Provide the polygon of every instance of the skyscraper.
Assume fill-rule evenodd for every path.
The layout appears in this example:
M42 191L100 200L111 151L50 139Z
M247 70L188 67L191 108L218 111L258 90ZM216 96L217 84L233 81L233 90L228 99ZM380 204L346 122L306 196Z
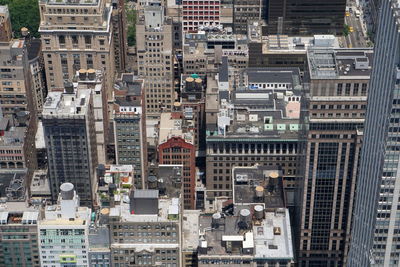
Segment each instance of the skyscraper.
M365 114L365 109L367 97L367 89L371 71L372 59L372 49L309 49L307 54L310 80L310 92L306 155L301 216L299 251L299 266L343 266L347 255L350 238L350 230L352 215L353 199L356 182L358 161L362 140L362 130Z
M374 60L374 66L371 77L364 135L357 186L352 234L348 265L352 267L377 266L394 266L399 264L400 246L400 213L399 209L400 177L399 159L400 153L400 71L400 30L399 26L400 20L400 0L386 0L382 3L376 41Z
M48 160L50 185L53 201L57 200L59 187L62 183L69 182L74 185L80 198L85 205L89 205L93 204L94 194L97 183L95 183L95 170L98 162L97 157L95 124L95 120L93 112L93 97L90 89L81 89L76 92L70 92L71 88L69 88L68 93L54 92L50 92L47 98L44 106L42 120L44 131Z
M159 117L160 112L164 109L171 110L173 102L175 98L174 83L174 65L173 28L173 23L171 19L164 17L164 8L161 6L146 6L144 10L144 14L140 15L136 28L138 72L140 78L144 78L145 106L146 117Z

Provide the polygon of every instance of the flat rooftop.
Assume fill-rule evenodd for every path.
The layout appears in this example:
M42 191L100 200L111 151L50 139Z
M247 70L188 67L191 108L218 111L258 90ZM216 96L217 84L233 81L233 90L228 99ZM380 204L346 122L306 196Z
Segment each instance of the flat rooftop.
M67 118L76 117L84 117L87 113L91 96L91 89L81 89L71 93L53 92L49 92L44 105L42 114L44 118L55 117Z
M100 248L104 248L109 249L110 243L110 241L109 230L107 226L104 226L100 227L91 227L89 230L89 237L88 235L89 241L89 247L90 251L95 250Z
M183 234L182 241L183 241L182 246L182 250L184 251L188 251L197 250L197 249L199 242L199 228L200 230L199 217L202 211L198 210L184 210L183 214L182 227L182 236Z
M179 137L183 138L186 142L193 144L194 142L194 137L192 133L190 132L184 132L182 128L183 120L182 118L175 118L172 113L161 113L159 131L159 140L158 144L161 144L167 142L170 138L175 137Z
M172 206L176 200L172 199L158 199L158 214L130 214L130 203L121 203L120 205L116 205L115 207L110 209L109 217L116 217L114 216L120 217L120 220L124 222L143 222L141 223L150 222L178 222L178 220L173 219L169 219L170 206Z
M200 215L200 238L199 259L214 258L225 258L229 259L236 258L252 260L254 259L275 260L286 260L290 261L294 258L289 213L287 209L280 209L279 211L273 212L264 212L264 218L260 220L250 220L248 229L244 229L239 226L241 219L239 216L223 216L217 227L212 221L212 216ZM231 243L228 250L227 243Z
M49 179L47 175L47 170L36 170L33 174L32 180L30 188L31 194L33 197L36 196L41 196L45 195L47 196L51 196L50 186L49 181Z
M0 136L0 147L3 146L21 146L25 143L24 142L26 131L26 127L12 127L5 131L3 136Z
M307 51L309 71L311 79L369 79L371 73L373 60L373 50L366 48L348 48L344 49L311 49Z

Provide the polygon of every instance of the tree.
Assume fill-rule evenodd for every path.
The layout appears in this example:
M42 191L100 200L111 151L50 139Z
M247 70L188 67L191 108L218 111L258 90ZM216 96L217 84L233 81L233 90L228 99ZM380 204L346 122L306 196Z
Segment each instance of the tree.
M128 26L127 35L128 45L130 46L134 46L136 43L136 11L132 9L129 9L128 5L126 5L127 21Z
M26 27L34 37L40 37L38 31L40 20L40 16L38 2L37 0L0 0L0 5L8 5L10 13L12 27L15 38L21 37L21 33L20 31L22 27Z

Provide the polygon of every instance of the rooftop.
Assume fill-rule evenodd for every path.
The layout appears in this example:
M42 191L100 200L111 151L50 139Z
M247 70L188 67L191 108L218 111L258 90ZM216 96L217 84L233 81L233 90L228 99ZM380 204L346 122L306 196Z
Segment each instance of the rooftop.
M3 136L0 136L0 146L21 146L24 144L25 134L27 129L25 128L27 127L12 127L7 131L5 131Z
M170 206L179 205L179 199L173 198L174 199L163 198L159 198L158 201L158 214L131 214L130 203L121 202L121 204L114 207L110 209L109 217L120 217L121 222L174 222L172 221L178 222L178 219L175 217L169 217L171 211Z
M90 99L91 99L91 89L81 89L71 93L53 92L49 92L44 105L42 114L44 118L52 118L56 117L65 118L69 118L73 117L82 118L87 114Z
M47 170L36 170L33 174L31 185L30 189L32 198L33 197L38 196L51 196L50 186L49 181L49 179L47 175Z
M285 207L285 202L282 181L282 173L279 169L269 166L260 166L256 165L251 167L234 167L232 171L233 193L233 200L234 204L246 205L249 204L265 204L265 208L281 208ZM276 178L270 178L276 174Z
M250 207L239 209L241 215L243 210L247 210L242 214L248 214L248 218L238 214L233 216L227 215L200 216L200 225L199 260L216 258L221 259L232 259L236 258L252 260L254 259L273 260L285 260L292 261L294 256L292 244L291 229L289 217L289 213L287 209L279 209L274 212L270 212L260 211L261 217L257 219L250 214L255 211Z
M182 236L183 234L182 241L183 241L182 246L182 250L184 251L188 251L197 250L197 249L199 242L199 228L200 230L199 217L202 211L198 210L185 210L183 211L182 230Z
M177 118L173 115L177 113L161 113L159 131L159 140L158 144L161 144L167 142L170 138L175 137L179 137L183 138L186 142L193 144L194 142L194 137L192 133L193 132L185 132L185 129L183 129L183 119L179 117Z
M157 176L152 178L148 177L149 188L155 189L155 185L160 191L160 195L165 195L171 198L178 198L182 195L182 190L183 174L182 165L158 165L157 172L158 170ZM152 184L155 178L157 179L157 185ZM150 180L153 179L153 181Z
M96 225L95 227L91 227L89 230L89 237L88 235L89 241L89 248L92 252L98 249L105 249L103 248L109 249L110 243L110 241L109 230L107 226L97 227Z
M8 169L6 170L1 170L0 175L0 196L3 200L24 202L26 198L26 187L25 182L27 173L27 169Z
M350 49L346 48L347 49L309 49L307 55L310 75L311 79L368 79L371 73L373 57L373 50L366 48L354 48Z
M20 224L27 225L36 225L38 221L39 217L39 211L25 211L21 212L9 211L0 211L0 225Z

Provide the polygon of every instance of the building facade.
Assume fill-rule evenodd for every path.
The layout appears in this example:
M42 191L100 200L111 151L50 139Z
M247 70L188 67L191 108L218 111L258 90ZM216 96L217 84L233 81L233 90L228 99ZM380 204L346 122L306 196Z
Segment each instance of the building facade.
M182 5L183 21L182 19L183 27L183 31L188 32L194 32L203 27L217 27L220 23L220 0L210 0L200 1L196 0L192 1L187 0L183 0Z
M301 35L305 36L313 34L340 34L343 32L344 22L344 17L346 6L346 0L332 0L328 1L322 0L299 0L270 0L268 6L268 34L275 34Z
M163 110L171 110L175 98L174 75L174 61L173 32L173 21L164 17L164 8L161 6L149 6L144 8L144 15L139 15L139 19L136 25L137 55L138 63L138 76L144 79L145 112L147 117L158 117Z
M153 265L180 266L180 229L179 210L180 208L179 199L174 199L158 198L158 190L136 190L131 196L130 205L126 203L122 203L110 209L109 218L110 222L111 254L112 266L123 266L127 265L132 266Z
M98 163L97 156L95 125L93 110L93 98L91 90L87 89L83 89L76 92L69 93L53 92L49 93L44 106L42 120L47 151L50 185L53 201L57 199L59 186L65 182L69 182L73 183L79 196L84 204L91 206L94 202L94 194L96 190L97 183L95 183L95 169Z
M298 161L301 154L299 134L302 126L300 119L300 107L302 99L301 92L302 85L298 69L290 69L258 68L247 70L239 84L244 84L238 89L228 93L229 83L220 77L217 81L208 76L206 107L206 175L207 199L211 201L216 197L226 196L232 198L232 166L250 166L257 162L262 165L273 166L282 166L285 188L292 192L287 195L290 205L294 204L293 196L296 180L300 174L297 170Z
M145 182L145 177L147 177L147 145L146 134L145 105L142 93L143 93L143 80L136 79L134 76L127 74L123 74L121 81L117 83L119 89L114 91L115 99L115 106L113 116L114 137L116 161L116 164L128 164L133 166L135 171L134 178L136 188L144 188Z
M399 63L400 65L399 1L388 1L382 1L380 17L376 39L374 62L369 89L369 99L367 107L363 146L361 155L358 181L357 186L352 234L348 264L347 266L394 266L399 264L399 237L400 233L398 227L400 225L398 204L399 205L400 176L398 167L399 159L398 141L399 139L400 89L399 85L400 77Z
M47 206L45 212L45 217L39 222L38 227L40 247L40 262L42 267L48 267L55 266L59 267L66 266L88 266L89 260L88 256L89 246L89 226L91 219L91 211L88 207L79 207L79 198L77 194L74 190L74 186L70 183L63 183L60 188L60 194L57 205L51 206Z
M160 129L158 147L158 160L160 164L167 165L183 165L183 207L186 209L195 209L195 195L196 173L196 149L195 149L193 132L185 132L183 117L175 117L176 115L181 116L180 113L161 113Z
M308 54L310 81L310 98L308 102L308 120L309 128L306 134L306 156L304 166L305 171L303 188L299 251L299 266L344 266L345 264L350 244L351 225L359 159L362 142L362 134L366 105L368 84L372 65L372 50L358 49L341 49L337 50L329 49L309 49Z
M43 56L45 61L47 84L49 89L60 88L64 88L64 81L71 81L79 69L91 69L102 70L105 74L104 78L108 89L107 95L107 99L111 99L112 85L115 70L114 61L114 45L111 20L113 8L105 0L79 1L78 2L45 0L40 2L40 24L39 31L41 35Z
M37 226L40 219L39 212L38 210L25 208L23 209L16 208L22 203L16 203L10 202L6 204L8 208L0 212L0 265L3 266L40 267L38 233Z

